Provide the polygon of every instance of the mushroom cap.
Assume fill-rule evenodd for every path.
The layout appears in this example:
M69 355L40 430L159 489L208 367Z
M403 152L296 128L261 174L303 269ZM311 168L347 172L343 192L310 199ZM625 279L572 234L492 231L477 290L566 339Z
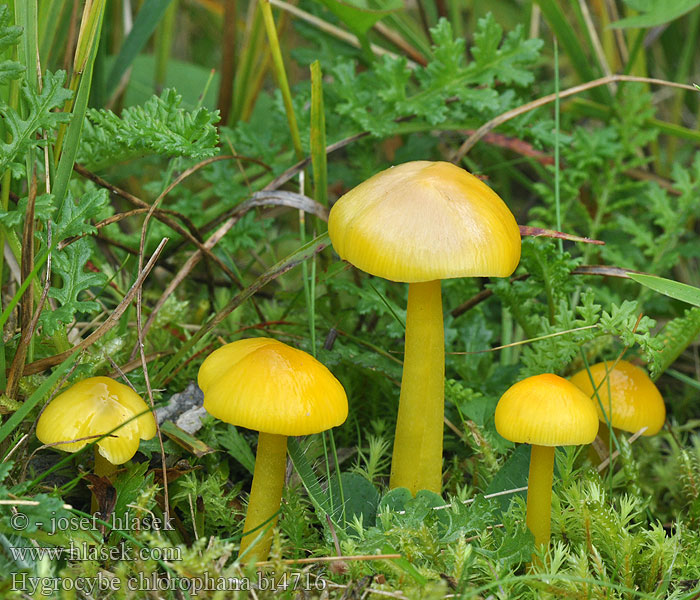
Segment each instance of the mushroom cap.
M198 383L204 394L204 408L215 417L225 422L262 432L290 436L317 433L341 424L346 420L348 411L347 397L341 384L324 365L307 353L270 338L241 339L217 349L205 359L198 373Z
M340 257L366 272L389 280L412 283L467 276L509 276L518 265L521 249L520 231L514 217L500 197L484 183L463 169L446 162L413 161L387 169L375 175L342 196L329 212L328 230L333 246Z
M612 393L612 410L609 418L613 427L632 433L646 427L645 436L655 435L663 426L666 416L666 411L662 396L645 371L625 360L619 360L613 369L613 363L600 362L590 367L591 375L595 383L601 403L608 413L610 403L609 391ZM594 391L594 387L585 368L571 378L571 382L592 399L600 421L607 422Z
M106 434L121 424L127 423L97 443L98 451L111 463L116 465L124 463L132 458L138 449L140 439L151 439L156 433L156 425L152 411L140 396L129 387L108 377L92 377L78 382L52 400L43 411L37 424L36 435L43 444L51 444L81 438ZM59 444L56 448L72 453L78 451L94 439L88 439L77 442Z
M499 434L510 441L545 446L555 446L589 444L595 439L599 426L596 412L589 398L570 382L563 378L553 374L542 374L527 378L511 386L499 400L495 414L495 425Z

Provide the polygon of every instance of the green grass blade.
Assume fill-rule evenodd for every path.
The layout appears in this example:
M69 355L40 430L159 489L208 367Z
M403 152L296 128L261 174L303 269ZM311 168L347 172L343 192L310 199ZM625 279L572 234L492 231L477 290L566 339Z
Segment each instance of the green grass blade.
M144 47L155 30L157 25L163 17L169 5L172 0L149 0L143 4L134 22L133 27L124 41L107 79L107 95L111 96L117 87L122 77L137 56Z
M81 134L88 105L92 83L93 70L101 33L106 0L99 0L95 3L93 12L89 17L90 21L89 28L91 39L86 41L87 54L72 112L72 118L67 131L56 173L53 190L54 200L57 206L61 206L68 188L79 146Z
M311 127L310 140L312 167L314 182L314 199L326 207L328 203L327 192L327 167L325 119L321 68L318 60L311 64Z
M700 288L657 276L635 273L628 273L629 278L657 292L675 299L700 307Z
M675 0L672 2L653 2L648 4L650 10L641 14L621 19L611 24L611 28L645 28L656 27L670 22L680 17L694 9L700 5L700 0Z
M536 0L540 7L544 16L558 41L564 49L575 70L582 81L590 81L601 76L599 72L591 68L591 61L582 47L576 32L567 20L562 10L561 3L556 0ZM611 102L611 96L607 87L599 87L591 90L591 94L598 102Z
M293 106L291 90L288 81L275 24L269 0L260 0L260 6L262 13L272 56L275 72L280 90L282 94L283 100L293 144L296 156L298 160L302 160L304 156L297 122Z

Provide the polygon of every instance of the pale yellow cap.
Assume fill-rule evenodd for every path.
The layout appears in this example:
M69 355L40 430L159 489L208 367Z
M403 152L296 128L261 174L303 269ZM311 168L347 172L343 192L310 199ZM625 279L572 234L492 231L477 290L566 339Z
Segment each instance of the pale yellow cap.
M627 432L634 433L647 426L644 436L656 435L665 422L666 412L662 396L645 371L625 360L619 360L613 370L613 363L600 362L590 367L591 374L598 390L598 397L594 393L594 385L585 369L573 376L571 381L593 400L600 421L607 422L598 402L599 397L605 409L609 411L609 390L612 394L612 410L609 416L612 426Z
M251 338L230 343L214 351L203 363L199 371L198 383L204 394L204 408L215 417L225 422L262 432L290 436L317 433L342 424L347 417L348 409L346 394L341 384L324 365L307 353L270 338Z
M589 398L570 382L563 378L553 374L543 374L530 377L515 384L508 389L499 400L495 414L495 425L499 434L510 441L545 446L581 445L591 443L596 437L599 426L596 412Z
M153 414L141 397L129 387L108 377L92 377L79 382L53 399L42 413L37 424L36 435L42 443L49 444L105 434L122 424L127 423L97 443L99 452L112 464L121 464L131 459L138 449L140 439L151 439L156 433L156 426ZM76 452L95 439L93 438L77 442L56 445L56 448L69 452ZM134 419L135 415L142 415Z
M520 231L514 217L500 197L479 179L455 165L445 162L413 161L380 172L342 196L330 211L328 228L333 247L340 257L365 272L391 280L409 283L468 276L508 277L518 265L521 249Z

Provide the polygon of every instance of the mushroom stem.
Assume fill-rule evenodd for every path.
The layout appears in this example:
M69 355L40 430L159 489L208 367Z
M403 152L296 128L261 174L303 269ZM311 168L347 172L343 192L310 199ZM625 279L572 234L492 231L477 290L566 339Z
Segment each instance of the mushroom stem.
M257 560L267 560L269 554L272 538L272 531L277 519L276 514L280 507L286 467L287 436L260 432L259 435L254 474L239 553L240 558L249 547L253 546L245 557L246 562Z
M531 452L528 483L527 510L526 522L535 539L536 547L546 546L549 542L551 530L551 502L553 471L555 448L549 446L531 445Z
M97 444L95 444L94 447L95 456L94 469L94 474L100 477L108 477L117 471L117 466L113 464L102 455ZM93 491L91 499L91 511L94 513L99 510L99 503L96 496Z
M411 283L409 287L406 324L404 364L392 461L390 488L405 487L414 495L423 488L440 494L442 484L442 458L444 415L444 333L440 279L431 282Z

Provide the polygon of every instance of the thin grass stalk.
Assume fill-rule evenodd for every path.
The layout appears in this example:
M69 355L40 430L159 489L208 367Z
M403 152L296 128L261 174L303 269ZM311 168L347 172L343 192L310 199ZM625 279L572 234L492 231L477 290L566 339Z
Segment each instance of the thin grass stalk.
M167 68L170 58L177 14L178 4L178 0L171 0L170 4L166 10L161 22L156 31L155 42L155 62L154 85L157 94L161 93L165 86L167 72Z
M87 0L83 12L73 63L73 69L70 80L69 89L77 94L67 102L64 111L74 113L73 118L69 126L63 124L59 127L54 148L54 160L56 165L60 165L64 141L66 135L69 128L74 128L77 119L79 130L73 141L77 143L84 118L91 85L93 67L100 35L106 0ZM81 110L78 96L83 92L85 106ZM85 88L81 85L84 77L88 79L88 83ZM73 111L76 106L80 109Z
M232 109L235 70L236 38L237 0L224 0L224 10L222 32L222 54L220 70L220 82L218 95L217 106L221 115L221 123L228 124L230 113Z
M60 207L68 188L78 150L79 142L88 104L92 82L93 68L98 48L106 0L95 0L86 4L86 10L91 3L90 11L84 14L85 21L81 26L75 58L75 68L71 82L71 90L76 85L77 93L70 103L73 116L65 134L65 148L62 152L63 138L56 140L55 158L58 162L53 189L55 201Z
M260 0L259 3L262 13L272 56L274 69L283 100L293 145L298 160L304 158L300 135L294 111L291 92L285 68L276 28L269 0Z
M61 29L61 24L66 7L67 0L53 0L50 2L42 2L39 8L38 25L40 45L39 46L39 53L40 61L46 69L49 64L49 59L57 36L57 32Z

